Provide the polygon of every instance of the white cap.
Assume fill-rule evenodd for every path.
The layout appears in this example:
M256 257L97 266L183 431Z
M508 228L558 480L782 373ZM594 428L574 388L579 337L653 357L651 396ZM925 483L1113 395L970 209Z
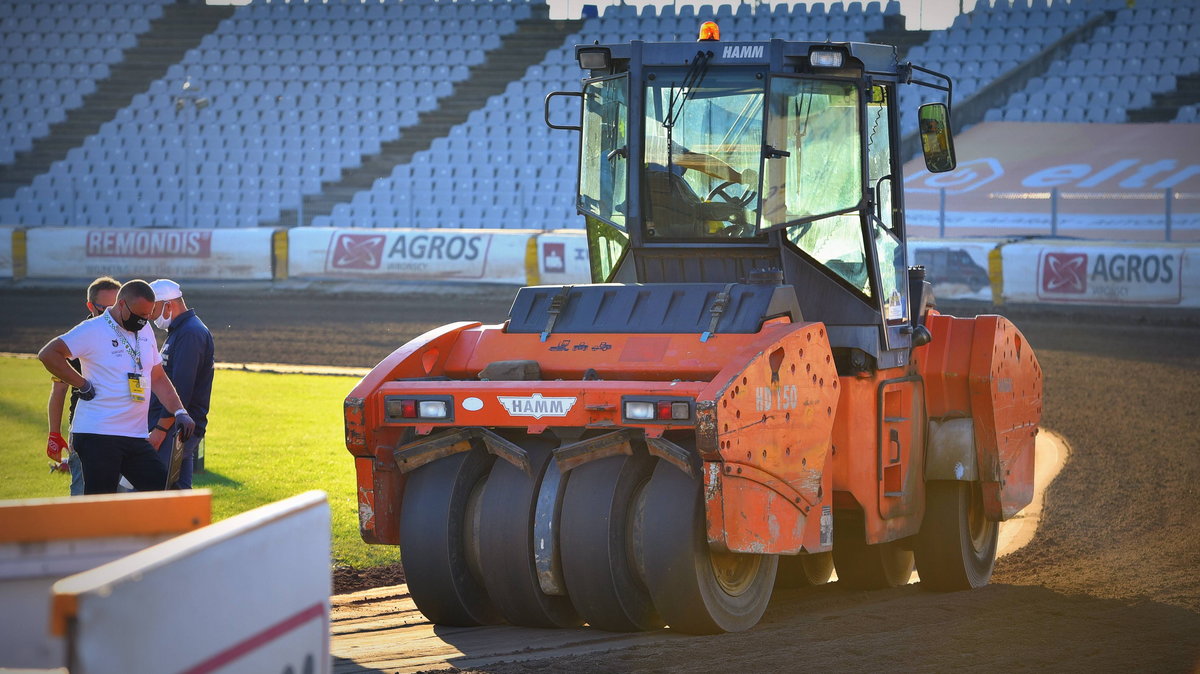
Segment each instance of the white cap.
M182 293L178 283L168 279L159 279L149 283L155 295L155 301L160 302L176 299L182 297Z

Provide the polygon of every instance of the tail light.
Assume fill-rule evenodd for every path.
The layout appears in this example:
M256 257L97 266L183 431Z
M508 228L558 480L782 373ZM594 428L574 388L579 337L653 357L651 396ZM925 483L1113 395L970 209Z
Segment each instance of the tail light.
M643 422L647 421L654 422L686 422L691 420L693 403L692 399L668 398L639 397L637 398L625 398L622 405L623 415L626 421Z
M385 399L385 415L388 421L402 421L406 420L421 421L451 421L453 417L453 398L449 396L409 397L390 396Z

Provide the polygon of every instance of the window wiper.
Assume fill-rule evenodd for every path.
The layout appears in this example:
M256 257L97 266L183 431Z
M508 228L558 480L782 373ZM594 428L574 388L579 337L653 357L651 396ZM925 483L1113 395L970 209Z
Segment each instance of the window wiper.
M670 129L675 125L687 100L695 89L699 88L708 70L710 60L713 52L698 51L683 79L681 86L673 90L668 103L668 113L662 124L664 128Z
M682 112L685 104L694 90L700 87L708 70L712 52L698 51L683 79L681 86L677 88L673 88L668 103L668 111L662 123L667 132L667 169L669 173L673 168L673 128Z

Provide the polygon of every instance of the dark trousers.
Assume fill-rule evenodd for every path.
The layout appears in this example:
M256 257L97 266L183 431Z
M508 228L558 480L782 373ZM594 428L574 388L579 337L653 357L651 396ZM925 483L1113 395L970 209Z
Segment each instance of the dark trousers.
M70 439L83 464L85 494L117 493L121 474L125 476L138 492L164 490L167 474L154 449L146 439L96 434L74 433Z
M174 489L191 489L195 457L200 438L193 434L184 444L182 460L178 480L169 488ZM174 446L177 427L173 426L168 431L158 451L158 458L169 473L172 449Z

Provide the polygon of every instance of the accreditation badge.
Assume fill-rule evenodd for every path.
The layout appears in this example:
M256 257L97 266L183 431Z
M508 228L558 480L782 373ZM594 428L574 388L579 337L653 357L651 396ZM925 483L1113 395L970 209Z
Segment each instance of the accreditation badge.
M140 374L131 372L127 374L130 395L133 402L140 403L145 401L145 393Z

